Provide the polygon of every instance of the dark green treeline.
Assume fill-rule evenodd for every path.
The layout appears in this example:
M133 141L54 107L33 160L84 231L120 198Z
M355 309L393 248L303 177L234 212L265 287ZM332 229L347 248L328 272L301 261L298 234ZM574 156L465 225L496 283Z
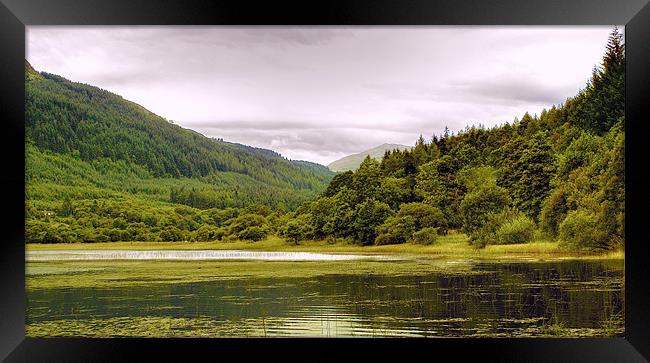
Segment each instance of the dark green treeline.
M294 218L281 232L296 242L303 239L342 238L361 244L382 244L407 242L433 243L438 234L444 234L451 228L467 232L473 244L479 247L494 243L524 243L532 240L535 236L557 238L570 247L594 249L609 249L622 245L624 238L624 90L625 56L622 35L615 28L608 42L602 64L594 69L592 77L583 91L561 104L532 117L527 113L519 120L489 129L482 127L469 127L453 136L448 131L429 140L420 137L412 150L386 152L381 162L367 158L356 171L336 175L320 198L301 207L295 214Z

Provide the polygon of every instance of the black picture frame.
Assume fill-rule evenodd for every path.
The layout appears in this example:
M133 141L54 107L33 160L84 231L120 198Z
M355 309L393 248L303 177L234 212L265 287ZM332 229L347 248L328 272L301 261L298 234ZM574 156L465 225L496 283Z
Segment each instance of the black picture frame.
M446 355L457 361L472 358L483 361L624 362L642 362L650 359L650 316L648 307L650 299L650 264L646 263L643 228L648 192L644 185L645 154L644 136L648 134L648 102L650 98L650 7L647 0L511 0L497 1L463 0L453 1L434 0L272 1L258 2L244 1L82 0L0 0L0 118L2 126L0 189L2 193L2 229L4 238L0 245L0 358L9 362L72 361L117 361L156 357L165 361L187 360L187 354L205 353L209 359L224 359L226 353L237 353L244 357L257 352L267 357L282 353L281 359L322 360L341 359L336 355L358 356L366 360L393 352L405 359L423 354L426 359L441 359ZM543 339L398 339L394 340L350 339L133 339L25 338L24 157L24 93L25 25L93 25L186 25L193 24L250 25L254 24L275 25L576 25L625 25L626 55L626 205L625 316L625 338L575 339L565 338Z

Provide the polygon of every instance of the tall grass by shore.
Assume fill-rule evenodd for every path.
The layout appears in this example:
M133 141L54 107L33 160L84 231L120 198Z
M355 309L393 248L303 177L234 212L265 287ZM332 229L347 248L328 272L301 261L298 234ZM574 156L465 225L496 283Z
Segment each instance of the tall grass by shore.
M119 242L97 243L41 244L27 244L27 251L48 250L232 250L269 251L291 251L345 253L369 253L414 254L418 255L457 258L500 259L563 259L567 258L594 259L624 259L624 251L620 249L612 251L600 252L579 251L562 248L558 242L552 241L539 240L524 244L500 245L489 245L482 249L477 249L468 244L468 237L463 234L451 234L440 238L432 245L423 245L410 243L376 246L360 246L339 241L304 241L297 245L291 244L281 238L273 236L257 242L241 241L187 242Z

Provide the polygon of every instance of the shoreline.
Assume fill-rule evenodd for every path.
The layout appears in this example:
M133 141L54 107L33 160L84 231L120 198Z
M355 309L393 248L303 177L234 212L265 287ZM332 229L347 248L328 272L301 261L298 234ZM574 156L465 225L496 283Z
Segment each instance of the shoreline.
M494 245L478 251L468 244L466 235L457 234L441 237L435 245L404 244L377 246L360 246L341 243L330 244L324 241L313 241L292 245L277 237L273 237L257 242L236 241L200 242L121 242L99 243L43 244L27 244L26 253L45 251L68 253L75 251L179 251L204 251L235 250L257 252L313 252L325 254L340 254L380 255L398 257L393 259L312 260L298 261L250 259L218 259L206 260L176 259L122 260L118 259L26 261L26 286L28 290L47 288L123 287L140 285L188 283L222 280L247 280L251 278L310 278L329 275L380 275L475 274L474 266L483 263L493 264L510 263L561 263L575 261L604 263L617 269L624 268L624 251L611 251L603 254L585 253L561 250L557 242L540 241L522 245Z
M303 252L339 254L386 254L425 258L430 257L450 259L505 260L556 260L579 259L616 260L626 258L623 250L618 250L599 252L578 251L561 249L558 242L550 241L536 241L525 244L499 245L489 245L483 249L476 249L468 244L468 238L462 234L455 234L440 237L436 243L429 245L422 245L410 243L376 246L360 246L341 242L331 243L324 241L305 241L295 246L278 237L271 237L258 242L242 241L186 242L112 242L90 243L43 244L26 243L26 252L41 251L79 251L102 250L143 251L191 251L232 250L266 252Z

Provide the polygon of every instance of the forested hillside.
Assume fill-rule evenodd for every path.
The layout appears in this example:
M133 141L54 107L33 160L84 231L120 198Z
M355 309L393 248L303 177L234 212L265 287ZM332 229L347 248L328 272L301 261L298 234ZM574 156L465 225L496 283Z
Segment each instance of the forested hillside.
M447 132L427 140L421 136L412 149L386 151L380 161L367 157L356 170L334 175L322 165L285 159L275 152L211 139L177 126L120 97L94 87L71 82L54 75L40 74L27 67L26 122L27 146L26 194L27 242L163 241L240 239L256 241L274 233L295 243L310 239L343 240L358 244L434 243L438 236L453 230L467 233L472 244L479 248L491 244L527 243L535 239L552 239L569 248L599 250L621 247L624 243L625 197L625 140L624 95L625 55L622 35L615 29L610 37L602 63L596 67L585 88L575 96L534 116L527 113L520 119L491 128L470 126L455 135Z
M55 75L37 72L26 62L26 197L28 241L50 242L139 239L190 239L189 235L179 232L171 237L164 231L190 215L194 218L210 209L245 208L270 208L280 211L293 210L304 201L312 199L323 191L334 174L324 166L302 161L291 161L272 151L205 137L191 130L184 129L119 96L92 86L71 82ZM193 232L201 225L200 221L192 225L178 225L179 231ZM115 216L130 215L120 227L114 227ZM163 216L166 211L174 211L168 216Z
M412 241L418 243L434 243L437 235L446 233L450 229L458 229L468 234L472 244L481 247L490 244L525 243L536 237L558 239L564 246L597 250L622 246L624 239L625 193L624 182L624 152L625 148L624 95L625 57L622 35L615 29L610 37L602 63L594 69L591 80L579 94L561 104L534 116L527 113L519 120L488 129L481 127L468 127L456 135L444 134L425 141L421 136L413 150L387 151L380 162L367 157L358 169L336 175L320 198L301 207L280 231L284 236L297 242L304 239L341 238L360 244L391 244Z
M71 82L58 76L45 73L37 74L28 66L26 93L26 139L42 150L73 154L82 160L89 161L104 157L114 160L122 160L144 166L155 176L188 177L206 176L214 172L227 171L248 175L254 179L273 185L293 187L303 189L318 189L328 182L331 175L324 167L319 170L303 168L301 164L288 161L275 152L211 139L191 130L184 129L119 96L92 86Z

